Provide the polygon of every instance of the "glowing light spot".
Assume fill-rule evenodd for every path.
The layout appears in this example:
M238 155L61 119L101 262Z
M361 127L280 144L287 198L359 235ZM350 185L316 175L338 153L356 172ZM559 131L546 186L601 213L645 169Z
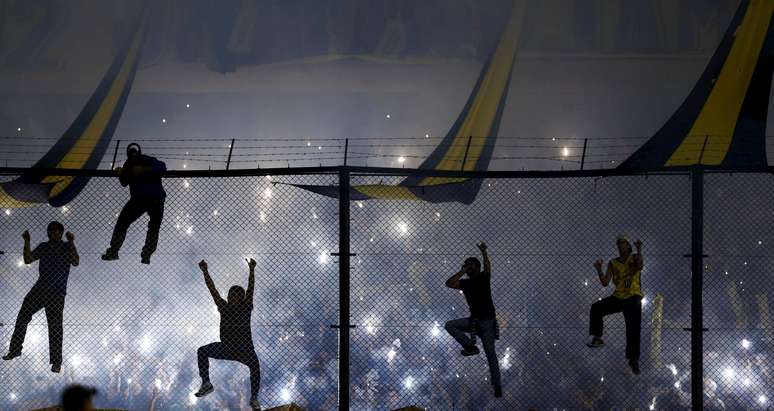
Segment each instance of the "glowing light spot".
M310 246L312 247L316 247L317 245L318 244L314 241L310 241Z
M356 203L358 207L362 209L363 207L364 209L364 205L362 201L357 201Z
M5 209L5 211L4 211L6 216L10 216L11 214L11 210L9 209Z
M166 123L167 122L166 118L162 118L162 123Z
M186 108L190 108L190 104L186 104L185 106Z
M282 388L281 391L280 396L283 402L286 402L290 400L291 396L290 391L286 388Z
M758 398L758 400L759 404L764 405L768 402L768 398L764 395L760 395Z
M408 224L404 222L400 222L397 226L397 230L402 234L404 234L404 235L408 233Z
M643 297L641 301L641 302L642 307L646 307L644 306L648 303L648 299L645 297Z
M189 405L193 406L194 405L197 403L198 399L193 393L189 393L188 397L188 401Z
M265 212L261 211L259 214L260 221L265 223L267 220L267 216Z
M565 157L569 156L569 149L567 147L563 147L562 151L562 155Z
M678 371L675 365L673 364L666 365L668 366L666 367L672 372L673 376L676 376L678 373Z
M311 142L307 141L306 145L309 147L310 145L311 147Z
M677 389L680 389L680 382L678 381L674 383L674 387Z
M428 134L427 132L425 135L425 138L429 138L430 136L429 132Z
M192 235L193 230L193 226L189 226L186 230L186 234L190 236L191 235Z
M745 339L744 338L741 342L741 344L744 349L748 349L751 347L751 343L749 340Z
M328 251L327 250L323 250L320 254L318 258L318 262L322 265L324 265L328 263L329 262L329 258Z
M267 187L263 192L262 197L265 199L271 199L273 195L273 192L271 188Z
M601 382L604 382L604 377L603 375L600 379Z
M9 399L12 401L15 401L18 397L16 393L15 392L11 392L9 395Z
M17 266L19 267L23 267L24 266L24 262L23 259L19 259L17 262Z
M722 371L722 375L726 380L730 380L734 378L736 374L735 370L734 370L731 368L726 368Z
M386 114L386 118L389 119L391 118L391 115L390 114Z
M402 156L398 158L398 162L402 164L405 163L406 160L405 157Z
M84 361L82 357L81 356L76 354L71 357L71 364L76 368L83 364Z
M396 352L394 349L390 349L387 354L387 358L388 362L391 362L395 357L397 353Z
M213 211L213 216L217 216L219 215L219 211L216 209L214 210Z
M187 169L187 164L183 163L185 164L182 165L183 169Z
M36 332L34 332L30 334L30 342L34 345L35 345L39 343L41 338L39 334Z
M440 328L438 322L434 322L434 323L431 329L431 335L434 337L436 337L440 335Z
M152 345L152 341L149 335L147 334L143 336L143 337L140 341L139 346L140 344L140 348L143 353L148 353L151 349Z
M113 363L114 365L118 365L122 360L123 359L123 355L119 353L120 354L116 354L113 359Z
M154 383L156 389L161 389L162 385L162 383L160 379L156 379Z
M66 206L62 206L61 209L61 211L63 214L68 212L69 210L70 209Z
M749 378L745 378L743 381L743 385L747 387L749 387L752 383L751 379Z
M22 130L22 128L21 127L17 127L17 132L21 132Z
M318 150L322 150L322 146L318 146Z
M415 384L415 379L411 376L409 376L405 378L403 384L406 389L411 389L413 388Z
M183 185L186 189L190 188L190 183L187 179L183 181Z

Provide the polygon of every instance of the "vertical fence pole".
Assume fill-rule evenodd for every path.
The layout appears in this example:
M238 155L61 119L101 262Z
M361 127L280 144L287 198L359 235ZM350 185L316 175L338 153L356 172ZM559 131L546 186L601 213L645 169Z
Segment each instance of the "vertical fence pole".
M117 140L114 152L113 158L111 164L111 170L114 170L117 157L117 155L121 140Z
M468 139L467 144L464 155L460 171L464 171L465 164L468 156L469 150L471 144L472 138L472 134Z
M227 170L229 170L230 166L231 159L234 146L235 142L235 139L232 138L231 143L229 147L229 151L227 160L226 169Z
M703 302L702 298L703 278L703 258L705 257L703 249L703 182L704 172L701 164L693 167L691 171L692 193L692 206L691 229L692 233L691 248L691 362L691 398L692 410L703 410L703 331Z
M346 167L342 167L339 172L339 294L339 410L348 411L350 406L349 388L350 384L349 366L350 334L350 208L350 176L349 171Z
M582 152L582 154L580 166L580 170L584 170L586 153L587 147L588 138L584 138L584 142Z
M348 138L346 138L345 141L344 154L344 158L343 165L346 166L347 166L348 148Z

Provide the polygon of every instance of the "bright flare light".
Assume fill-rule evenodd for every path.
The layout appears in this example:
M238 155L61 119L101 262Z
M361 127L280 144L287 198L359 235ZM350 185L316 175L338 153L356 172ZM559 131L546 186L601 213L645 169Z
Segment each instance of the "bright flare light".
M745 339L744 338L741 342L741 344L744 349L748 349L751 347L751 343L749 340Z
M730 380L734 378L736 374L735 370L734 370L731 368L725 368L722 372L723 377L727 380Z
M765 395L760 395L758 398L758 400L759 404L764 405L767 403L768 399Z
M9 395L9 399L12 401L15 401L17 398L17 394L13 392L12 391Z
M290 400L291 396L290 391L286 388L282 388L280 394L280 396L283 402L286 402Z
M437 337L440 333L440 328L438 322L434 322L434 323L431 330L431 334L433 337Z
M671 371L674 376L676 376L678 372L676 366L674 364L670 364L666 367Z
M150 336L146 334L147 335L144 335L140 342L140 348L143 353L148 353L150 350L152 346L152 342Z
M272 189L267 187L263 192L262 197L265 199L271 199L273 195L273 193Z
M405 378L403 384L406 389L411 389L414 387L415 381L413 377L411 376L409 376Z
M562 155L565 157L569 156L569 149L567 147L563 147L562 151Z
M6 216L10 216L11 214L11 210L9 209L5 209L5 211L4 211Z
M395 357L397 353L396 352L394 349L390 349L387 354L387 358L388 362L391 362Z
M323 250L319 256L318 258L318 262L323 265L328 263L329 261L329 256L327 251L325 250Z
M79 355L76 354L71 357L71 363L75 369L76 368L79 367L82 363L83 365L83 358Z
M400 222L397 226L397 230L402 234L404 234L404 235L408 233L408 224L404 222Z
M406 159L406 158L402 156L398 158L398 162L402 164L405 163Z

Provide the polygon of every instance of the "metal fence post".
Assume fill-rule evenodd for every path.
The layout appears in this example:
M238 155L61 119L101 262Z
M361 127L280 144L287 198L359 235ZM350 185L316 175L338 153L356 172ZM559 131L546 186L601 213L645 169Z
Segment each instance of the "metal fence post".
M700 164L692 168L691 172L692 202L691 229L692 233L691 240L691 355L691 398L692 410L703 410L703 331L703 303L702 299L703 279L703 258L705 257L703 247L703 184L704 170Z
M229 170L230 166L231 159L233 150L235 143L235 139L232 139L231 142L230 146L229 144L229 149L226 167L226 170Z
M119 140L117 140L114 152L113 157L111 164L111 170L114 170L117 157L118 150L121 142L120 138Z
M350 384L349 364L350 336L350 218L350 175L348 167L341 167L339 173L339 250L338 254L339 260L339 410L349 410L350 404L349 388Z

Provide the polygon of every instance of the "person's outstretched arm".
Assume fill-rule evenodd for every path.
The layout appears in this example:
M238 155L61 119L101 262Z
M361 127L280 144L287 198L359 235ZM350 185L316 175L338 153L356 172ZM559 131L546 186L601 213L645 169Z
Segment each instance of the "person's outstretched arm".
M25 264L30 264L36 260L37 260L36 255L33 255L30 244L31 239L29 233L26 229L22 235L24 241L23 254L23 260Z
M248 282L248 286L246 292L246 302L247 300L251 305L253 301L254 287L254 273L256 265L256 261L251 258L248 262L249 271Z
M221 297L208 271L208 266L205 260L200 260L199 266L203 274L206 286L210 292L213 299L216 305L220 307L226 303Z
M642 243L639 239L637 240L636 240L634 244L636 248L636 254L634 254L634 258L635 266L638 271L643 269L644 263L641 248L642 250Z
M492 274L491 273L491 264L487 251L487 247L486 243L482 241L482 242L478 244L478 247L482 255L483 263L483 272L488 275Z
M612 262L608 263L607 270L604 274L602 270L603 260L598 260L594 262L594 267L596 268L599 279L604 288L609 284L612 277Z
M445 285L446 287L454 289L461 289L460 282L460 280L464 274L465 274L463 269L461 269L461 270L453 275L448 279L446 280Z
M67 232L66 235L67 241L69 248L70 264L73 266L79 266L79 255L76 248L74 240L74 236L71 232Z

